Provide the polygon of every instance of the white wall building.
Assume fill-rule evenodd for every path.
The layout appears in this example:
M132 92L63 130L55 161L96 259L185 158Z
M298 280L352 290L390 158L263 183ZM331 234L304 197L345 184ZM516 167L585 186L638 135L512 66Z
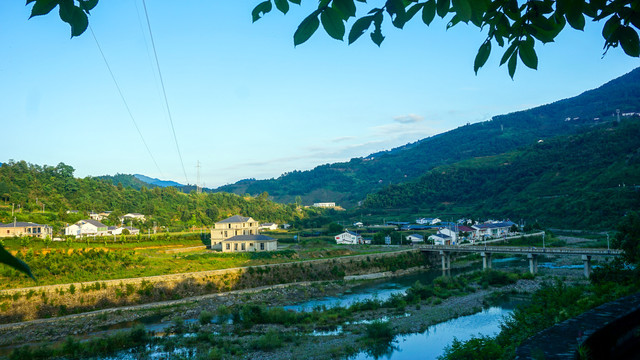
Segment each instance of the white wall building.
M336 243L339 244L363 244L364 242L362 236L354 232L348 231L345 232L335 236Z

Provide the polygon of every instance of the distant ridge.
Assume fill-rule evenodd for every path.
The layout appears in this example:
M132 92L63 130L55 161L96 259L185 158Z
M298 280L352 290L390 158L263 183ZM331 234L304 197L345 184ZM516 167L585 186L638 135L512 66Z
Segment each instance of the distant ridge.
M273 179L261 180L244 180L212 190L255 195L266 192L276 201L290 203L300 196L303 204L328 201L347 207L356 205L369 194L377 192L389 185L404 183L415 180L435 167L477 157L497 155L529 145L543 139L572 134L615 120L617 109L622 113L640 112L640 67L595 89L587 91L575 97L530 109L493 117L491 120L459 127L453 130L385 151L381 151L362 158L354 158L347 162L322 165L307 171L292 171Z
M185 185L179 183L174 181L165 180L161 180L156 178L152 178L144 175L138 174L134 174L133 176L137 179L145 183L161 187L167 187L171 186L178 187L184 187Z

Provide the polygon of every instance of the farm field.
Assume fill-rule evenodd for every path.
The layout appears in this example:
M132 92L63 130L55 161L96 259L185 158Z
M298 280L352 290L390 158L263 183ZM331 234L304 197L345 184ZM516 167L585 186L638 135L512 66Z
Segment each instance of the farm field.
M306 238L301 243L279 244L279 251L266 253L222 253L205 249L197 234L191 237L183 236L176 237L163 235L163 239L140 237L118 238L115 242L106 238L95 241L78 240L58 242L48 242L38 239L4 239L5 248L29 265L37 281L32 280L25 275L9 267L4 266L0 268L0 289L6 289L35 286L119 279L223 269L247 266L251 266L375 253L399 249L395 247L389 249L375 246L338 246L323 238Z

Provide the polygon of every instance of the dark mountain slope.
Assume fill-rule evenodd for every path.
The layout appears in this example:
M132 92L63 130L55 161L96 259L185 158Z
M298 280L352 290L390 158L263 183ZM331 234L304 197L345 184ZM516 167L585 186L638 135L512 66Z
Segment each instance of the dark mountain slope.
M450 211L463 208L469 209L474 217L520 218L537 219L547 226L578 228L597 228L614 226L627 211L640 208L640 119L625 120L620 124L603 125L583 133L551 139L520 150L496 156L472 159L433 169L415 182L390 186L376 194L368 196L364 206L371 209L416 207L436 211Z

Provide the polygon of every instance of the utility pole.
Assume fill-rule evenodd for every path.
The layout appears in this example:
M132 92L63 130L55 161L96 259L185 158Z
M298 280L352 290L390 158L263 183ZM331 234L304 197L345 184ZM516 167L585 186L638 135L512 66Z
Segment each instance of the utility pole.
M200 184L200 163L198 159L196 167L197 169L197 179L196 186L197 194L200 194L202 191Z
M12 203L12 215L11 215L13 218L14 214L14 205L16 204Z

